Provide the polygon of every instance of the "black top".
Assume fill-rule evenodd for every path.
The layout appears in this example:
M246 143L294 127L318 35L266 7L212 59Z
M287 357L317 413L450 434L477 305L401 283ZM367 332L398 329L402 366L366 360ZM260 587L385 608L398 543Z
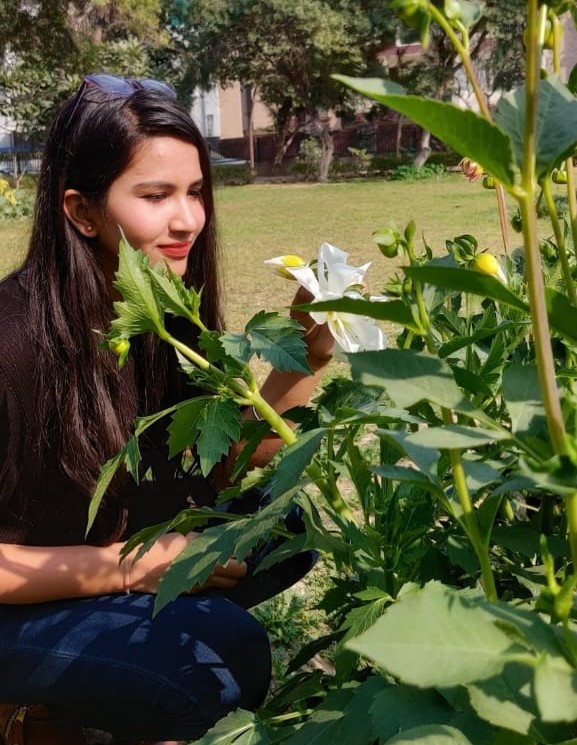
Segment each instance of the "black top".
M46 452L42 471L38 467L38 458L31 444L30 428L35 412L34 398L36 362L33 342L23 320L26 310L26 294L24 276L17 272L0 283L0 316L2 327L0 338L0 542L34 545L72 545L85 543L102 544L127 535L142 527L166 520L191 504L206 504L214 501L214 492L201 477L182 473L176 460L168 461L164 441L164 427L162 423L144 448L144 457L152 469L153 481L143 481L138 487L129 477L120 497L105 499L90 533L85 537L90 497L63 473L56 457ZM131 373L128 365L126 375Z

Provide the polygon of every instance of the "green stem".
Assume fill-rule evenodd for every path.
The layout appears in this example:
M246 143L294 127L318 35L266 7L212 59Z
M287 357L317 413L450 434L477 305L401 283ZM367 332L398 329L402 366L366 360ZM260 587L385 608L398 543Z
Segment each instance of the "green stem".
M565 504L567 523L569 535L569 540L573 564L573 571L577 571L577 492L574 492L564 497Z
M573 305L577 305L577 295L572 277L568 256L564 234L558 215L552 192L550 178L545 178L542 183L543 193L556 240L562 272L568 295L570 300Z
M307 468L307 473L313 482L319 489L336 515L336 520L348 524L352 523L356 524L356 520L352 512L344 500L336 484L333 479L327 479L319 465L313 461Z
M540 17L548 11L545 5L539 14L538 0L529 0L529 14L527 50L527 69L524 154L522 176L522 188L517 196L522 219L526 264L526 275L537 366L550 437L556 454L566 454L565 431L556 383L545 295L545 291L538 240L538 229L536 211L532 200L537 188L536 173L536 154L538 89L540 77L540 47L538 43L538 25L544 21Z
M450 40L460 59L469 82L473 90L480 112L485 119L492 122L492 117L486 97L482 90L469 54L468 44L463 44L458 35L439 9L429 2L429 11ZM510 235L506 207L504 190L501 184L496 184L496 192L501 231L505 253L508 254L510 245Z
M255 410L269 423L271 427L284 442L289 445L293 444L297 439L292 429L278 413L260 394L259 390L253 390L244 383L227 375L185 344L172 336L164 330L160 337L172 346L199 368L209 373L212 378L225 388L229 390L242 405L254 406Z

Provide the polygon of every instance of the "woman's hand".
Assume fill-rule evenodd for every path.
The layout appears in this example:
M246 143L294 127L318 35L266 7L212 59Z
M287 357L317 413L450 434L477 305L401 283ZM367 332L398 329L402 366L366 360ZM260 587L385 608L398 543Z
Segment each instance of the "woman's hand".
M311 369L315 372L324 366L331 360L333 351L334 341L327 324L317 325L309 314L293 308L291 311L291 317L299 322L305 330L303 334L304 339L307 345L307 358ZM313 299L313 295L305 288L300 286L292 302L292 306L308 303Z
M150 593L156 593L160 580L173 560L184 550L189 543L198 536L194 532L185 536L179 533L168 533L158 539L149 550L135 562L130 554L122 561L121 568L124 573L124 581L125 589L137 592ZM212 588L225 589L230 589L236 586L239 580L246 576L247 570L246 563L231 558L225 565L216 565L212 573L203 585L197 585L190 589L190 593L198 593Z

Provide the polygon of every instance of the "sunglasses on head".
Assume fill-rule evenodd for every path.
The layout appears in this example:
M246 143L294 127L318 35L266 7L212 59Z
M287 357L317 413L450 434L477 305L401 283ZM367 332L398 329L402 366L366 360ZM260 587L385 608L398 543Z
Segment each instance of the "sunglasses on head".
M94 88L117 97L128 97L139 90L148 90L156 92L172 100L176 100L177 96L175 89L168 83L152 79L140 79L124 78L116 75L104 73L96 73L85 76L76 96L72 110L65 125L66 129L70 124L87 90Z
M170 84L160 81L152 79L139 79L125 78L111 74L103 73L86 75L80 90L93 86L104 92L115 95L127 97L132 95L135 91L143 89L157 92L171 99L175 100L177 98L175 89Z

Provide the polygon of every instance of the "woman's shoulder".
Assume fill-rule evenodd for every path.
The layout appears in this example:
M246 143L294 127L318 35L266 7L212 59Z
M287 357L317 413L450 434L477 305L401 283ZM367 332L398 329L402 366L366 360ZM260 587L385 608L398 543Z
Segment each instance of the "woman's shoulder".
M0 317L2 317L3 324L9 322L20 328L25 328L26 298L27 294L26 287L26 273L23 271L17 271L0 280Z

